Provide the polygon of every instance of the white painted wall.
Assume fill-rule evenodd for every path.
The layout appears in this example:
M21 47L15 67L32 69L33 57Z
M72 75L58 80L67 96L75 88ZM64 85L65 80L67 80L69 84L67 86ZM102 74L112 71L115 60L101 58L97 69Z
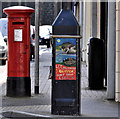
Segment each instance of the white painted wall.
M115 90L115 100L118 102L120 102L120 2L116 2L116 81L115 85L116 83L115 87L116 85Z

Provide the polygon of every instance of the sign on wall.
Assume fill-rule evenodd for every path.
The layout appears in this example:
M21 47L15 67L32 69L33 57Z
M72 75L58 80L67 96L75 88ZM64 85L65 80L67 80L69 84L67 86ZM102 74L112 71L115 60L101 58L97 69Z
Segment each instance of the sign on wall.
M56 38L56 72L55 70L56 74L56 78L54 79L59 80L76 80L76 39L74 38Z
M14 29L14 41L22 41L22 29Z

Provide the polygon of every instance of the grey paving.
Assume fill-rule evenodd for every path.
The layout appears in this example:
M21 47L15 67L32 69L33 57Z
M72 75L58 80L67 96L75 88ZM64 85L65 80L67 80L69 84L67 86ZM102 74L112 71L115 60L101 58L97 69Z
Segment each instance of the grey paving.
M31 61L30 65L31 79L31 84L32 96L28 98L14 98L6 97L6 83L7 71L7 67L5 66L0 66L0 79L2 76L2 80L0 81L1 87L2 85L2 90L0 94L2 95L2 111L5 112L13 112L17 111L22 113L38 114L39 115L54 116L54 118L60 118L59 116L51 115L51 81L52 80L48 79L49 75L49 71L50 67L52 64L52 49L48 49L45 47L41 47L40 51L39 70L40 77L39 80L40 86L40 90L39 88L40 93L39 95L35 95L34 92L34 61ZM81 114L80 118L81 117L107 117L118 117L118 104L115 102L111 100L107 100L106 91L107 90L89 90L88 86L87 69L86 65L82 61L81 70ZM73 117L76 118L78 117Z

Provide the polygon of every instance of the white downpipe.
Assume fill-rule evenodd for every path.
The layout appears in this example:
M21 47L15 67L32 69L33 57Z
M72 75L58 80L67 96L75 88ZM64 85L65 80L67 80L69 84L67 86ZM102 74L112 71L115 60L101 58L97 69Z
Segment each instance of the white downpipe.
M115 87L116 85L115 90L115 100L118 102L120 102L120 2L116 2L116 80L115 85L116 83Z
M108 56L107 61L107 98L110 99L114 99L115 97L115 49L116 45L115 47L116 43L116 3L114 2L108 2L108 41L107 54L107 58Z

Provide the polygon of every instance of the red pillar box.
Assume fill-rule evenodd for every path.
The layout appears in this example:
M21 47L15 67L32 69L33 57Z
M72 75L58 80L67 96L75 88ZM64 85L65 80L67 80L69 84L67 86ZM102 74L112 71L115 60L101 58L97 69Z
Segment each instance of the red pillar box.
M30 70L30 13L31 15L34 11L34 9L28 7L20 6L12 6L14 7L9 7L4 9L3 11L8 15L8 68L7 87L7 96L13 97L30 96L31 96L31 89Z

